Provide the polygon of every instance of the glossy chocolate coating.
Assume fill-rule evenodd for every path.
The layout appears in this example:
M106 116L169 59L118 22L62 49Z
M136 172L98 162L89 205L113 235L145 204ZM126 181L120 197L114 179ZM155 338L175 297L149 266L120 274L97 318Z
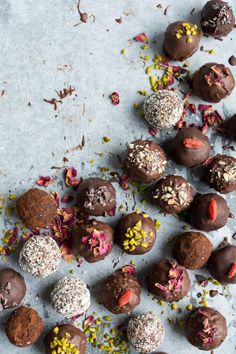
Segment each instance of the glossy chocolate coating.
M5 269L0 269L0 311L2 310L11 308L16 306L20 304L26 293L26 285L24 279L24 278L21 274L10 268L3 268Z
M228 137L234 141L236 141L236 115L235 115L230 118L231 119L226 120L224 125L225 127L225 133Z

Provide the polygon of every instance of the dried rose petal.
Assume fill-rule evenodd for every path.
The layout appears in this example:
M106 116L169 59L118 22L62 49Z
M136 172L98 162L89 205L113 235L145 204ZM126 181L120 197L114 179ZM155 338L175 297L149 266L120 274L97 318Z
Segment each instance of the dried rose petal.
M51 194L53 198L54 198L56 202L56 206L59 207L59 194L56 192L52 192Z
M148 38L146 34L145 33L141 33L135 37L134 38L135 41L144 43L148 42Z
M157 134L157 130L153 128L149 128L149 130L148 131L151 136L155 137Z
M119 105L120 101L119 93L115 92L114 92L110 95L113 105Z
M63 203L67 203L71 202L74 198L72 195L66 194L62 197L61 202Z
M136 274L136 270L134 266L129 264L130 265L126 265L121 268L122 272L132 274L130 275L134 275Z
M72 168L65 169L64 172L64 180L66 185L69 186L74 186L72 187L78 186L81 180L77 177L77 170L75 168L71 167Z
M109 216L114 216L116 212L116 207L113 208L106 212L106 215Z
M18 228L16 227L12 229L7 231L5 234L4 239L4 243L9 246L13 246L15 243L18 237Z
M130 177L127 176L127 175L123 175L119 177L119 183L120 187L124 190L128 190L129 188Z
M37 179L36 184L41 185L39 186L47 187L48 185L53 183L53 178L49 176L40 176L38 180Z
M60 247L60 249L62 256L66 262L72 263L71 262L73 261L74 257L72 253L71 244L70 246L69 242L64 242Z
M200 286L201 285L202 287L206 287L208 284L208 279L205 277L201 275L195 275L196 278Z
M85 327L89 326L93 323L95 319L94 320L94 316L89 316L84 320L83 325L83 327Z
M155 283L155 286L164 292L167 292L167 288L161 284L159 283Z

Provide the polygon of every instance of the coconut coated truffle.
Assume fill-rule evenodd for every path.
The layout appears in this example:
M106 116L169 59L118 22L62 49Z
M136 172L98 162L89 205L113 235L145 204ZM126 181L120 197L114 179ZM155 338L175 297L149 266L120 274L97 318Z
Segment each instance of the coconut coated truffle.
M214 309L209 307L199 307L190 314L185 327L185 334L189 342L194 346L201 350L205 351L209 351L215 349L221 345L225 339L227 335L227 326L225 317L221 313Z
M174 126L178 121L181 117L183 112L183 105L182 101L178 95L174 92L169 90L159 90L154 93L147 98L144 103L144 114L145 118L150 125L155 129L170 128Z
M27 227L32 229L41 228L45 228L53 224L57 214L57 208L55 199L51 195L44 191L36 188L32 188L25 193L18 199L17 204L17 208L19 215Z
M134 316L130 318L128 325L127 332L127 336L129 341L137 352L147 353L151 353L161 345L164 339L164 327L162 323L158 317L152 314L148 313L146 314L142 313Z
M76 277L64 277L56 283L52 290L50 297L52 306L54 310L60 313L66 317L71 318L86 312L90 305L90 293L86 285L83 281Z
M44 328L44 322L37 312L37 311L31 308L25 307L20 307L12 313L7 321L6 326L6 334L10 342L14 345L18 347L26 347L31 345L35 343L39 338Z
M234 141L236 141L236 115L232 116L231 118L226 121L225 122L225 133L228 137Z
M199 47L200 37L200 33L196 24L189 23L184 21L176 21L178 22L171 23L166 29L164 36L164 40L163 49L166 56L173 60L181 61L186 59L191 56L197 51Z
M129 144L126 151L123 163L123 167L126 174L133 180L138 181L144 183L150 183L160 178L163 174L165 170L167 162L165 154L161 147L153 141L143 140L139 139Z
M51 236L41 235L35 235L27 240L24 244L20 252L19 259L19 264L22 269L26 272L33 276L37 277L44 278L50 275L58 270L61 258L61 253L59 248L55 240Z
M21 274L10 268L3 268L5 269L0 269L0 311L3 310L11 308L16 306L19 305L25 296L26 292L26 286L24 278Z

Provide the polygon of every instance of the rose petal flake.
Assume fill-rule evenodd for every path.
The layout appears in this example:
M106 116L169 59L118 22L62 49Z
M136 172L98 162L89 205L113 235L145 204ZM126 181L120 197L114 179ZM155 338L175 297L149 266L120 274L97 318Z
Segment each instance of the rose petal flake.
M61 202L63 203L67 203L71 202L74 198L72 195L66 194L62 197Z
M134 37L134 40L138 42L147 43L148 41L148 37L145 33L142 33L138 34L138 35Z
M48 185L53 183L53 178L49 176L40 176L38 180L37 179L36 184L41 185L39 186L47 187Z
M71 246L69 242L64 242L60 247L60 249L62 256L66 262L72 263L71 262L73 261L74 257L72 253L72 251Z
M157 130L153 128L149 128L149 130L148 131L151 136L155 137L157 134Z
M122 175L124 176L120 176L119 179L119 183L120 187L124 190L128 190L129 189L129 185L130 179L127 175Z
M65 183L67 186L71 186L75 187L78 186L81 180L77 177L77 170L75 168L71 167L72 168L65 169L64 172L64 179Z
M114 92L110 95L113 105L119 105L120 101L120 97L118 92Z
M122 272L132 274L130 275L134 275L136 274L136 270L134 266L129 264L130 265L126 265L121 268Z

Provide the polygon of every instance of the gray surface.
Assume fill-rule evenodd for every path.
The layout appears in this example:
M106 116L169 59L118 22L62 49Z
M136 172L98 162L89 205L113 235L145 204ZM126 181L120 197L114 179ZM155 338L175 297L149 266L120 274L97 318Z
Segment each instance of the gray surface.
M141 100L136 90L149 88L149 83L143 69L143 62L139 59L140 45L128 43L129 39L141 32L145 32L153 39L157 39L157 45L151 45L150 54L160 52L163 31L167 24L177 19L196 20L197 12L206 1L161 1L164 8L171 3L167 16L163 16L163 10L157 9L158 0L104 0L97 1L91 0L81 1L87 5L84 10L96 16L96 22L74 27L79 20L75 0L0 0L0 23L1 35L0 76L1 84L0 89L6 89L6 95L0 98L0 152L1 156L0 175L1 179L0 194L7 193L11 190L18 195L31 186L39 174L45 175L54 173L50 166L64 166L62 161L66 150L80 144L84 132L86 136L86 145L83 151L75 151L68 154L69 164L77 168L80 175L85 176L100 175L99 167L109 166L111 170L118 169L117 157L111 158L109 152L116 154L123 151L125 143L141 136L149 138L145 122L135 116L132 107L133 103ZM45 280L33 280L26 275L28 293L25 302L36 308L46 321L47 328L64 318L52 311L48 301L49 287L72 268L90 285L94 285L92 310L97 309L99 313L106 313L102 307L96 304L96 295L99 281L112 272L111 260L120 254L116 246L111 255L97 266L85 264L80 269L62 262L59 272ZM173 217L163 218L148 202L145 210L152 216L160 220L162 225L154 249L147 256L137 257L123 256L119 266L128 263L134 257L138 264L138 272L143 274L145 269L158 257L170 255L171 243L165 242L169 236L174 236L182 230L183 224ZM235 353L235 327L236 323L235 306L236 288L230 285L229 291L234 297L226 299L223 295L209 300L209 304L219 309L227 316L229 328L228 338L216 353ZM235 49L236 31L222 42L203 38L202 43L207 49L216 48L216 54L212 56L199 52L190 60L193 71L206 61L214 60L225 63ZM201 352L189 345L177 326L168 325L169 305L161 317L166 327L166 337L161 349L170 353L187 354L196 354ZM43 98L55 97L54 90L59 89L71 84L76 87L77 98L66 98L56 113L52 106L43 102ZM20 350L8 344L1 324L0 344L1 354L42 353L41 344L25 349ZM230 238L235 230L235 221L230 220L226 227L209 235L215 246L226 236ZM164 309L151 300L143 289L142 302L137 310L144 311L152 310L159 314ZM199 191L208 191L207 187L199 183L194 171L178 168L175 172L188 177ZM228 117L235 112L235 91L231 96L217 106L220 112L223 108ZM111 105L108 95L114 91L120 92L121 104L116 107ZM222 152L222 138L213 134L214 151ZM192 274L193 283L191 298L202 289L197 285ZM118 205L126 199L127 195L118 188ZM226 196L233 210L236 206L233 194ZM111 142L106 145L101 144L104 135L111 137ZM177 305L183 309L190 299L186 298ZM5 312L0 315L0 321L2 325L9 313ZM60 190L61 183L49 187L49 190ZM123 57L120 53L121 48L127 48L127 56ZM120 26L114 21L122 15L123 22ZM94 152L105 152L104 158L100 158ZM11 227L5 219L2 228ZM88 163L90 159L96 159L93 167ZM8 261L17 268L15 258ZM121 213L117 213L111 222L114 223ZM189 15L193 7L197 7L194 15ZM173 163L169 162L169 171L173 171ZM87 110L83 116L83 103ZM131 211L132 199L129 193L130 207ZM66 64L72 66L60 70ZM28 108L27 103L31 102L32 106ZM89 347L87 353L93 353ZM171 310L170 315L176 316Z

